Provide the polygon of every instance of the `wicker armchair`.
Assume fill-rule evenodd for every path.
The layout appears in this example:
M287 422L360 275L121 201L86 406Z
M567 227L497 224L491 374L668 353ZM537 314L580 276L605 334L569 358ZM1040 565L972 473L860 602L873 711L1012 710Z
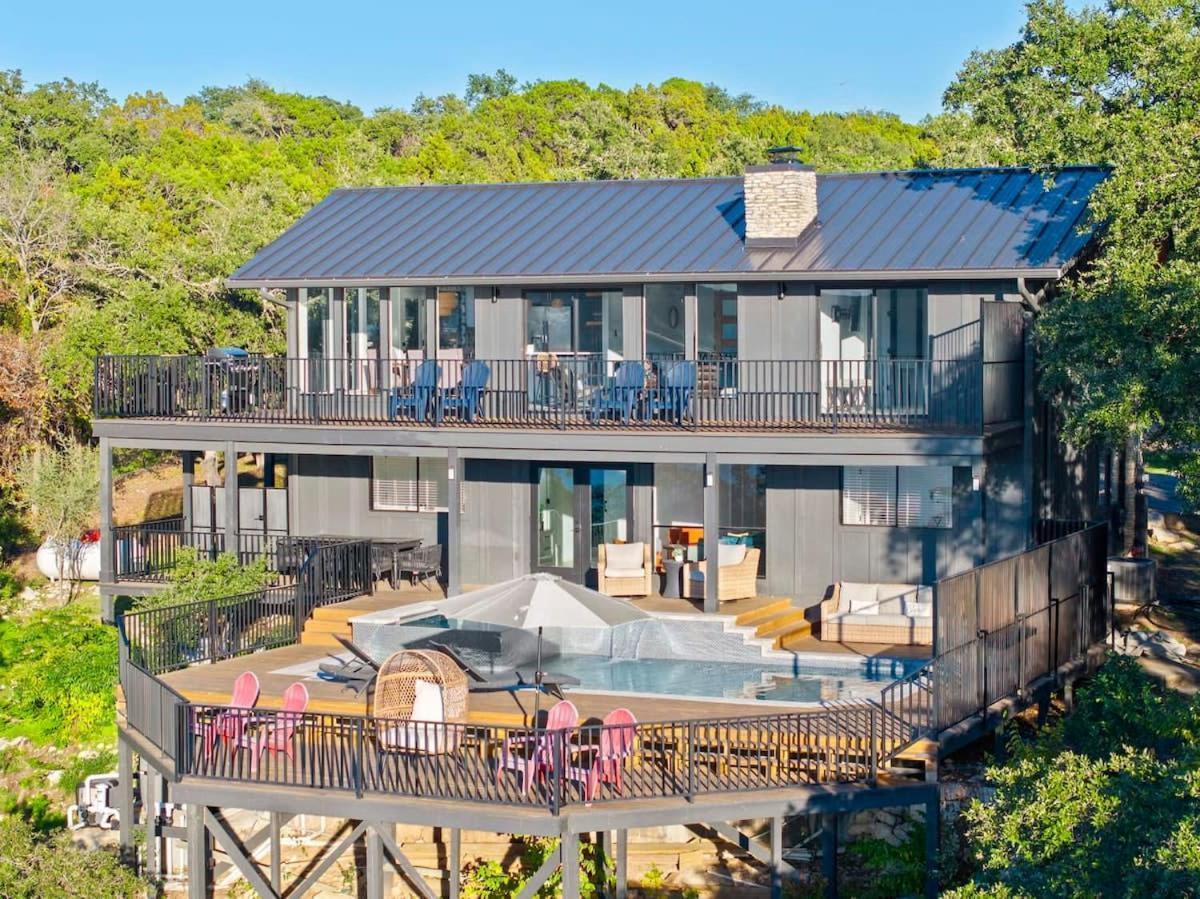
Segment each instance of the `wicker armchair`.
M454 751L460 743L467 714L468 685L465 674L447 654L431 650L402 650L391 655L381 666L376 682L373 705L373 716L376 720L378 746L383 751L435 754Z
M598 547L598 588L600 592L612 596L648 596L652 591L652 581L653 571L650 544L644 543L602 544Z
M725 544L718 544L719 558L722 549L729 547L728 552L744 551L744 555L737 561L719 565L718 596L720 602L753 597L757 596L757 576L760 554L760 550L754 547L732 546ZM705 581L706 561L685 565L683 573L683 594L686 598L703 599L705 594Z

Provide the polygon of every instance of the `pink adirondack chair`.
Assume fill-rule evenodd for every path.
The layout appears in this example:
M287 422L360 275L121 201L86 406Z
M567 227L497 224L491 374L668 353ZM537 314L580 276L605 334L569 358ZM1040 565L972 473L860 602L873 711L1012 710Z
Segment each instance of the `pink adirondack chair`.
M270 714L263 732L243 737L243 745L251 751L250 766L251 775L256 772L263 752L282 752L290 762L293 757L293 749L292 745L294 733L301 721L309 701L309 695L304 683L294 682L285 690L281 710Z
M239 675L235 680L229 704L229 710L220 712L212 719L198 724L195 731L204 737L204 745L205 757L210 756L214 745L218 737L235 745L240 745L245 726L249 718L249 710L255 706L260 693L260 685L257 677L253 672L247 671Z
M545 727L535 735L527 737L511 738L505 741L497 771L497 782L499 782L504 769L511 768L520 772L522 792L527 793L536 779L544 778L545 772L554 766L555 732L569 732L578 726L579 715L577 708L569 700L560 700L548 712Z
M617 708L603 718L599 749L588 772L587 795L589 800L595 800L602 783L612 783L619 795L623 794L623 761L632 755L636 738L636 719L632 712L625 708Z

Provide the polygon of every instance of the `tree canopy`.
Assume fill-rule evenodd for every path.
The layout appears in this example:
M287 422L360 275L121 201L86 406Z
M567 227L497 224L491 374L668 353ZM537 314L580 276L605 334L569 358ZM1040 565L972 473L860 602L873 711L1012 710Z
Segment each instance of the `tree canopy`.
M1113 173L1092 199L1093 214L1105 225L1100 257L1050 305L1040 322L1046 388L1065 403L1072 437L1121 439L1138 432L1187 451L1182 489L1200 500L1200 302L1200 4L1194 0L1111 0L1103 6L1072 9L1062 0L1034 0L1020 39L1008 48L973 53L945 94L948 110L970 122L973 146L1011 147L1016 160L1044 168L1082 162L1108 163Z

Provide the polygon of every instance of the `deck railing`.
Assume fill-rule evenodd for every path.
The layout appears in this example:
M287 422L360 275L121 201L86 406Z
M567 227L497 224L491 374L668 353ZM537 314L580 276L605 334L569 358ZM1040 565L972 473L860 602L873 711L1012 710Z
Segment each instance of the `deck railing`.
M352 791L357 795L376 793L417 798L542 807L554 813L571 804L677 798L818 784L868 781L876 774L878 757L890 749L879 706L865 705L822 711L620 725L590 725L550 732L521 727L407 721L348 715L270 712L191 704L180 710L183 731L189 737L177 764L181 776L256 784ZM270 740L274 749L258 751L256 740Z
M291 558L282 562L289 569L290 583L239 595L160 607L150 607L125 613L121 623L131 662L153 675L192 664L217 661L250 652L289 645L298 641L305 622L316 607L374 592L370 541L332 540L325 538L291 538Z
M94 411L96 418L152 418L324 424L381 424L574 428L828 429L855 428L979 433L983 422L983 373L980 359L749 360L720 357L692 361L686 378L671 376L680 359L627 360L624 364L643 368L643 386L627 390L617 383L618 362L595 355L575 356L544 353L521 359L489 359L486 383L475 402L455 403L465 362L444 359L437 387L416 386L416 362L325 358L305 359L252 356L241 361L197 356L104 356L95 362Z

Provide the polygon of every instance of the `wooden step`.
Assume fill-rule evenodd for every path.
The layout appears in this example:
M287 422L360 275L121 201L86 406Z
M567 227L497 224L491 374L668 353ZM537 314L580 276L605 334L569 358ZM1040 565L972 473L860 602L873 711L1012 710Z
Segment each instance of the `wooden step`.
M333 634L323 634L318 631L314 631L306 630L305 633L300 635L300 646L326 646L338 649L343 649L342 645L335 640Z
M811 650L811 646L804 645L812 635L812 623L806 623L808 627L800 628L795 631L778 636L775 641L775 648L782 650L796 650L807 649Z
M356 608L347 608L341 605L333 605L315 608L311 616L315 620L328 621L347 622L352 618L364 614L363 610Z
M781 599L739 614L735 618L735 624L741 626L752 626L781 613L785 612L791 608L791 602L786 599Z
M352 628L348 622L330 619L322 619L312 618L304 624L303 633L337 633L349 638L352 634Z
M805 616L807 610L799 608L790 608L786 612L774 616L761 622L757 625L755 635L761 638L775 637L785 633L789 633L791 628L799 622L807 623Z

